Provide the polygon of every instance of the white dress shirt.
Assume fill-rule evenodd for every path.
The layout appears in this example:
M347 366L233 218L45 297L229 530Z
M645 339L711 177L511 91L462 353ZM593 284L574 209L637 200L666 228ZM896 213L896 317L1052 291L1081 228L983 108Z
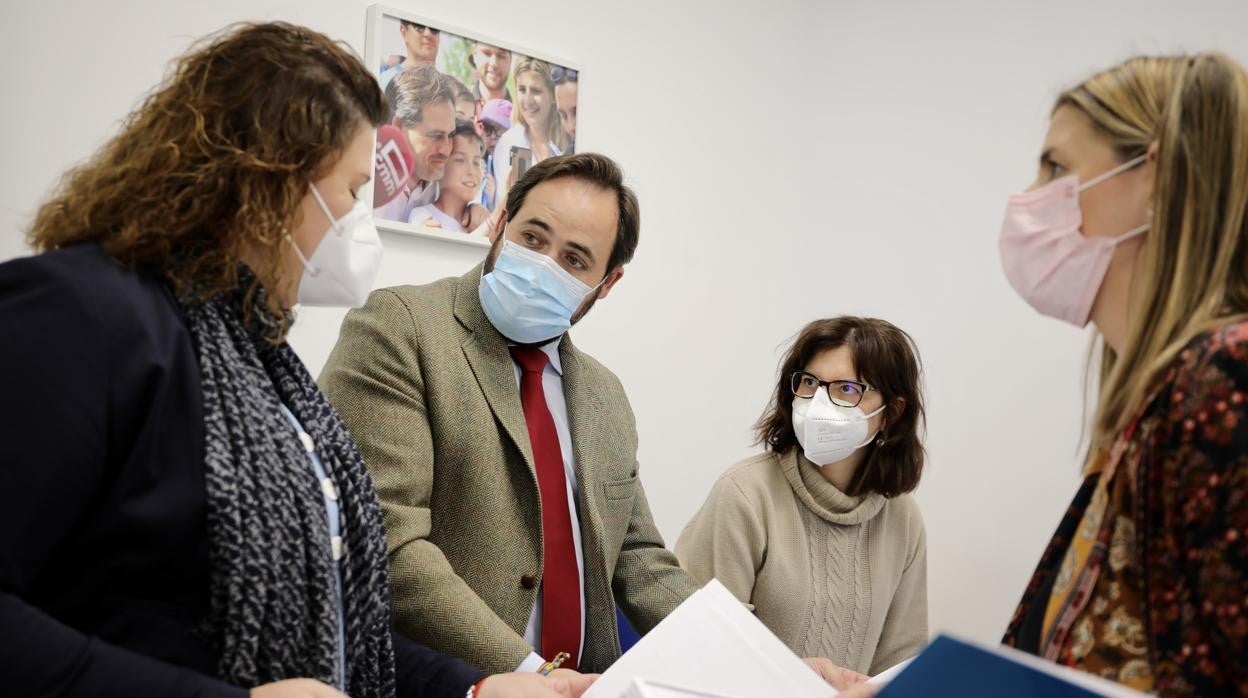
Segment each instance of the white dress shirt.
M568 413L563 384L562 367L559 351L561 337L546 344L540 348L550 358L542 374L542 383L545 399L556 428L565 471L573 540L577 560L581 615L581 639L578 656L583 653L585 629L586 605L584 573L584 557L577 506L579 489L575 469L575 460L572 445ZM541 653L542 597L540 591L524 635L526 641ZM547 661L537 653L532 653L518 666L517 671L536 671ZM517 383L519 387L522 373L520 366L513 361Z
M418 207L434 203L440 195L440 182L432 182L418 181L414 187L406 187L396 195L395 199L372 210L374 217L389 221L408 222L411 212Z

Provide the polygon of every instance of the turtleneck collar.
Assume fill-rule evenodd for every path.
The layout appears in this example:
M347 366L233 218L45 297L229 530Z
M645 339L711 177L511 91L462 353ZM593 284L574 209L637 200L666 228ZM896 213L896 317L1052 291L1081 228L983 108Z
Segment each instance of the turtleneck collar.
M823 477L818 467L809 461L796 448L780 457L780 465L787 481L803 504L821 518L833 524L846 525L855 525L867 522L880 512L887 500L881 494L873 493L858 497L852 497L842 492Z

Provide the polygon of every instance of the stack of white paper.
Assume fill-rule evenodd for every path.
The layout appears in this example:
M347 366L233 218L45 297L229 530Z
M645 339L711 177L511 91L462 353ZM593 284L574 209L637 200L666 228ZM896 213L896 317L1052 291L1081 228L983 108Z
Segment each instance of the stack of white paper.
M713 580L701 590L690 597L623 656L584 694L586 698L755 698L759 696L791 696L795 698L829 698L836 695L835 691L790 650L717 581Z

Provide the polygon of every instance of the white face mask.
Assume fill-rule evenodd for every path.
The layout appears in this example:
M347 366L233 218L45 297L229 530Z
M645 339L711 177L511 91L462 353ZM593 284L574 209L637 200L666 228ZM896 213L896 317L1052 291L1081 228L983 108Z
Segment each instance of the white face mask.
M884 410L884 406L867 415L858 407L844 407L833 403L824 389L819 389L813 398L795 397L792 406L792 418L795 435L807 459L819 466L831 465L847 459L852 453L866 445L874 438L874 434L868 435L868 420Z
M315 185L310 185L311 192L322 210L330 221L330 226L310 258L306 258L288 234L287 238L305 267L298 289L298 303L310 306L336 306L359 307L364 305L371 290L381 263L382 251L381 242L370 211L364 202L358 200L351 210L336 221Z

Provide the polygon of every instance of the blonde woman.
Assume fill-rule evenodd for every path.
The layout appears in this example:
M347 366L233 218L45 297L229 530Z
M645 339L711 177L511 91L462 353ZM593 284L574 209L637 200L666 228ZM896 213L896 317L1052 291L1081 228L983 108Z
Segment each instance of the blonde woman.
M555 104L554 86L550 63L529 57L522 57L516 61L514 76L516 88L512 126L500 139L494 150L492 167L496 182L509 187L509 177L512 167L512 149L527 149L531 155L529 165L563 153L567 138L561 127Z
M1080 326L1094 323L1102 355L1099 392L1082 484L1037 567L1002 641L1009 645L1159 696L1248 696L1248 356L1248 72L1224 54L1204 53L1191 56L1138 57L1096 75L1058 97L1042 149L1037 182L1009 202L1000 240L1002 260L1011 285L1040 313ZM871 695L871 687L857 686L842 697Z
M1103 354L1099 393L1083 484L1042 559L1005 636L1005 642L1057 662L1162 695L1248 695L1248 329L1248 73L1226 55L1208 53L1190 56L1136 58L1092 77L1058 98L1042 150L1039 176L1028 192L1012 197L999 243L1006 274L1017 291L1039 312L1077 325L1096 324Z

